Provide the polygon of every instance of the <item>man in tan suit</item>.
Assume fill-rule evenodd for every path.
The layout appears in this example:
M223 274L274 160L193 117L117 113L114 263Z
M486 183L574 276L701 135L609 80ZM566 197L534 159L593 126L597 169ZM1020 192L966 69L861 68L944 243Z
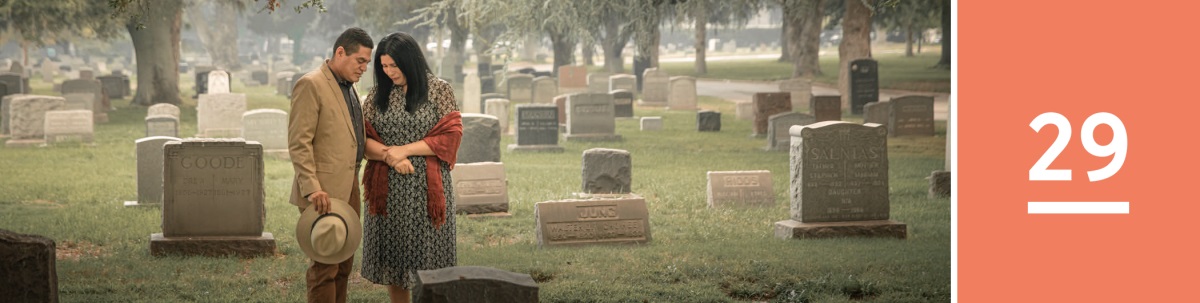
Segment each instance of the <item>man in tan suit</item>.
M369 35L361 28L349 28L335 42L333 57L317 68L300 78L293 88L288 130L289 150L295 173L290 202L299 207L301 212L311 204L320 215L331 211L331 198L347 201L357 214L362 215L357 173L364 154L364 122L360 103L353 86L366 70L370 61L373 43ZM338 264L324 264L313 261L306 274L308 302L346 302L348 277L354 261L352 257Z

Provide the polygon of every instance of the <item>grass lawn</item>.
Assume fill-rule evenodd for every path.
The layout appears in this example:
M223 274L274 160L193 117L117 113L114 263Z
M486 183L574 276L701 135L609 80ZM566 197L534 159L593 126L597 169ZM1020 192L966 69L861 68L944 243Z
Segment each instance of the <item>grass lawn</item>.
M735 119L733 103L701 96L700 107L723 112L721 132L695 132L695 113L636 107L637 116L664 116L664 131L640 132L635 118L617 120L617 131L625 140L611 143L562 142L564 154L515 154L503 149L513 218L480 220L458 217L458 265L488 266L532 275L538 282L542 302L947 302L950 297L950 200L927 198L927 175L943 166L945 125L938 121L937 137L888 139L891 218L908 224L908 239L856 238L812 240L783 240L773 237L773 223L789 218L788 154L764 151L765 139L750 138L751 122ZM286 201L293 173L290 161L265 159L266 231L274 234L279 249L273 256L253 259L182 257L153 258L149 253L149 234L161 232L160 208L125 209L121 201L136 199L134 143L144 132L145 107L128 105L128 100L114 100L109 123L96 125L95 146L74 144L22 149L0 147L0 229L51 237L57 242L60 298L65 302L158 302L181 301L245 302L295 302L304 300L306 258L297 245L293 229L299 213ZM535 243L533 203L567 198L581 189L581 151L596 147L625 149L633 156L633 191L646 197L653 240L650 244L539 249ZM777 202L772 207L744 209L709 209L705 204L705 171L770 170ZM248 94L248 108L289 108L286 98L274 95L272 86L246 87L233 80L233 91ZM351 276L351 301L385 302L387 290L356 275ZM182 107L181 136L196 133L195 101L188 99ZM732 67L712 62L709 67L714 74L733 74ZM49 85L34 78L35 93L54 95ZM903 59L880 58L884 71ZM190 75L180 80L186 96L191 96ZM772 77L773 69L739 67ZM501 146L513 143L513 137L504 137Z

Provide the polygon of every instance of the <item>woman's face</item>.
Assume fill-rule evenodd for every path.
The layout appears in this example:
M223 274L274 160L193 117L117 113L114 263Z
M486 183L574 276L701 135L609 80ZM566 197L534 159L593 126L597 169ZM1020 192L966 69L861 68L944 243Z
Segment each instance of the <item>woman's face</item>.
M394 59L389 55L385 54L381 56L379 61L382 66L385 73L392 81L394 85L401 86L406 86L406 79L404 75L395 63Z

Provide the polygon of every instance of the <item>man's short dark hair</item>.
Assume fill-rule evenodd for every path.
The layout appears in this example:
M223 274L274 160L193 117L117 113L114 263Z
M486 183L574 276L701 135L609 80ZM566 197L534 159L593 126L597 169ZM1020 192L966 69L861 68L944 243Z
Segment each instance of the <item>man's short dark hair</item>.
M341 46L345 51L347 55L355 53L362 47L372 48L374 43L373 43L372 39L366 31L357 27L352 27L345 30L337 39L333 48L333 55L336 55L336 49Z

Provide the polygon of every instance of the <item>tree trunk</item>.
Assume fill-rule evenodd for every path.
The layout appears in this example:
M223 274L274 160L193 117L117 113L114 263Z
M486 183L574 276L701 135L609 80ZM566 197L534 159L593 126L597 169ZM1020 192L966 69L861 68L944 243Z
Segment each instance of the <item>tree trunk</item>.
M304 37L304 33L302 31L298 34L294 33L294 31L292 35L289 35L289 39L293 40L292 57L292 63L297 66L300 67L304 66L304 62L302 52L302 41ZM330 57L332 59L332 52Z
M573 38L568 34L549 31L552 44L554 58L551 73L557 77L557 71L559 66L571 65L573 62L574 49L576 44Z
M651 32L652 42L649 46L650 63L650 67L657 68L659 67L659 59L661 40L662 36L657 21Z
M784 0L781 5L782 16L781 39L781 55L777 62L795 62L793 59L793 46L796 42L792 38L794 30L794 20L797 19L795 15L796 6L793 2Z
M584 42L579 46L582 47L581 52L584 62L584 66L595 66L594 59L595 47L594 43L588 42Z
M623 58L622 53L633 31L628 27L624 29L620 28L619 20L615 17L609 17L605 23L604 36L601 41L602 48L604 53L605 63L606 70L613 73L624 73Z
M697 76L707 74L706 55L706 28L708 16L707 15L707 8L703 4L695 6L694 18L695 23L695 64L694 69Z
M794 24L793 28L798 28L799 33L791 38L793 44L792 49L799 49L794 53L797 53L794 68L793 77L804 77L813 78L823 74L820 68L819 61L821 24L824 10L822 0L806 0L806 3L794 14L800 14L802 20Z
M906 25L904 26L906 41L906 46L905 57L914 57L913 47L914 41L914 30L912 25Z
M182 20L182 0L156 1L156 5L150 6L150 11L140 20L132 20L125 25L133 41L137 62L137 90L132 103L140 105L149 105L160 103L180 104L179 77L178 67L180 52L180 31ZM144 28L138 29L138 21L143 22Z
M237 43L230 43L237 40L238 16L236 8L225 2L213 2L205 4L198 3L187 7L186 11L188 19L196 31L197 35L207 51L215 67L226 70L231 71L240 69L240 61L238 57L238 50ZM211 15L206 12L211 8L213 10Z
M457 18L450 17L446 23L450 30L451 36L450 50L449 54L453 56L452 58L455 66L463 66L466 60L465 45L469 33L467 28L458 23ZM451 11L450 16L457 16L457 10L456 8ZM460 74L457 71L455 75ZM458 81L456 78L454 81Z
M844 111L850 109L850 102L849 63L854 60L871 57L870 37L871 25L871 12L862 0L845 0L846 11L842 22L843 30L843 38L839 46L839 79L838 84Z
M950 0L942 0L942 23L941 21L942 37L941 41L942 47L942 51L941 58L937 66L938 67L946 69L951 69L951 7Z

